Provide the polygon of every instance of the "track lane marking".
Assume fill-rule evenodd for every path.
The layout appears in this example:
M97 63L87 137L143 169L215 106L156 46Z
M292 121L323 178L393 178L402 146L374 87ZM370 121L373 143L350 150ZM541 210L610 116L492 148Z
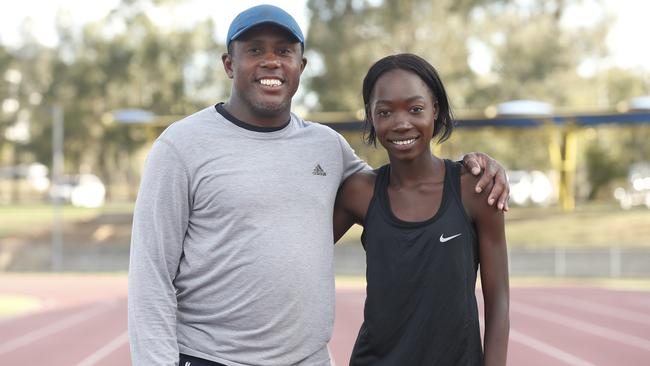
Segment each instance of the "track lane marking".
M646 325L650 325L650 318L647 314L635 311L623 309L614 306L606 305L562 295L551 295L542 297L538 300L568 307L576 309L590 312L636 323L641 323Z
M331 366L336 366L336 363L330 348L328 345L327 348L331 364Z
M113 301L109 303L101 303L74 315L66 317L55 322L18 337L0 344L0 355L13 351L40 339L58 332L82 322L102 313L107 311L112 307L114 302Z
M510 327L509 334L509 340L521 344L541 353L565 363L571 366L598 366L576 356L544 342L516 330ZM484 333L484 325L485 323L483 315L479 315L480 327L483 336Z
M511 340L526 346L572 366L596 366L596 365L546 343L524 334L513 329L510 329L510 338Z
M650 351L650 341L642 338L627 334L611 328L597 325L587 322L579 320L537 307L519 302L511 302L511 311L515 311L547 321L559 324L559 325L572 328L601 337L627 345Z
M99 349L91 354L76 365L77 366L94 366L101 360L118 349L123 345L128 342L128 332L126 331L121 334Z

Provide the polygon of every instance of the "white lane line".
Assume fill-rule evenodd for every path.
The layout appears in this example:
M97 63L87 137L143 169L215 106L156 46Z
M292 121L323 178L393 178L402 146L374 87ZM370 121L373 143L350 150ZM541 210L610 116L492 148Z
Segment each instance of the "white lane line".
M596 366L596 365L557 348L553 346L526 335L511 328L510 333L510 339L515 342L522 344L563 362L568 365L575 366Z
M650 325L650 316L644 313L623 309L616 307L579 299L573 297L558 295L549 295L539 299L539 301L547 302L597 314L628 321L636 323L641 323L646 325Z
M74 315L66 317L48 325L8 341L4 343L0 344L0 355L4 354L29 344L40 339L63 330L93 317L108 310L112 304L110 303L101 303Z
M511 311L515 311L547 321L556 323L562 326L569 327L588 333L630 346L634 346L642 349L650 351L650 341L645 339L624 333L607 327L595 325L591 323L579 320L540 308L535 306L517 302L511 302Z
M568 365L573 366L596 366L596 365L578 357L539 340L524 334L510 327L509 334L509 340L515 342L522 344L539 352L563 362ZM479 316L481 330L481 334L484 334L484 321L483 316Z
M120 335L107 344L84 359L75 366L92 366L119 348L123 345L128 342L128 332L125 332Z
M331 366L336 366L336 365L333 355L332 355L330 347L328 346L327 348L331 363Z

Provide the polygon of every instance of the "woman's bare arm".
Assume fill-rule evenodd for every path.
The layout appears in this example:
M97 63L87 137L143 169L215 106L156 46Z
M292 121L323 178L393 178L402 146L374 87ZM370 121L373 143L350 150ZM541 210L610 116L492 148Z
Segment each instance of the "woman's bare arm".
M340 187L335 202L333 220L333 235L335 244L341 238L354 223L363 224L369 203L372 198L374 187L375 174L372 172L359 172L349 177Z
M477 179L466 174L462 178L466 184L462 184L463 201L467 203L468 212L473 221L479 243L481 283L484 301L484 311L485 327L484 342L485 366L502 366L506 365L507 350L509 333L509 286L507 252L504 225L504 216L502 211L496 210L486 203L485 197L490 191L489 186L478 196L474 193L472 188Z

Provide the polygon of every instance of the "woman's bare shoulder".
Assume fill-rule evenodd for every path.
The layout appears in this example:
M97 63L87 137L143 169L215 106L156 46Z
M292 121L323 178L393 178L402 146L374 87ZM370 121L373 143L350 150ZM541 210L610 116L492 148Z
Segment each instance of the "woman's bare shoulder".
M488 203L488 196L493 186L494 182L490 182L487 186L483 188L481 192L477 193L475 189L480 177L474 175L461 164L460 173L461 193L463 204L469 216L474 220L479 218L487 214L490 215L497 211L494 206L490 206Z
M373 188L377 176L376 171L372 170L366 170L364 171L358 172L347 178L344 184L344 188L347 190L356 191L366 191L369 187Z

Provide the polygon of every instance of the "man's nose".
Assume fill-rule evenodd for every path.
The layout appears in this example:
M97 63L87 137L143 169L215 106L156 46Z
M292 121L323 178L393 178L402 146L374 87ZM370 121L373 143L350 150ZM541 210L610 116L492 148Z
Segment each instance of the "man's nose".
M279 57L274 53L276 52L267 52L264 56L262 66L275 68L280 66L280 61Z

